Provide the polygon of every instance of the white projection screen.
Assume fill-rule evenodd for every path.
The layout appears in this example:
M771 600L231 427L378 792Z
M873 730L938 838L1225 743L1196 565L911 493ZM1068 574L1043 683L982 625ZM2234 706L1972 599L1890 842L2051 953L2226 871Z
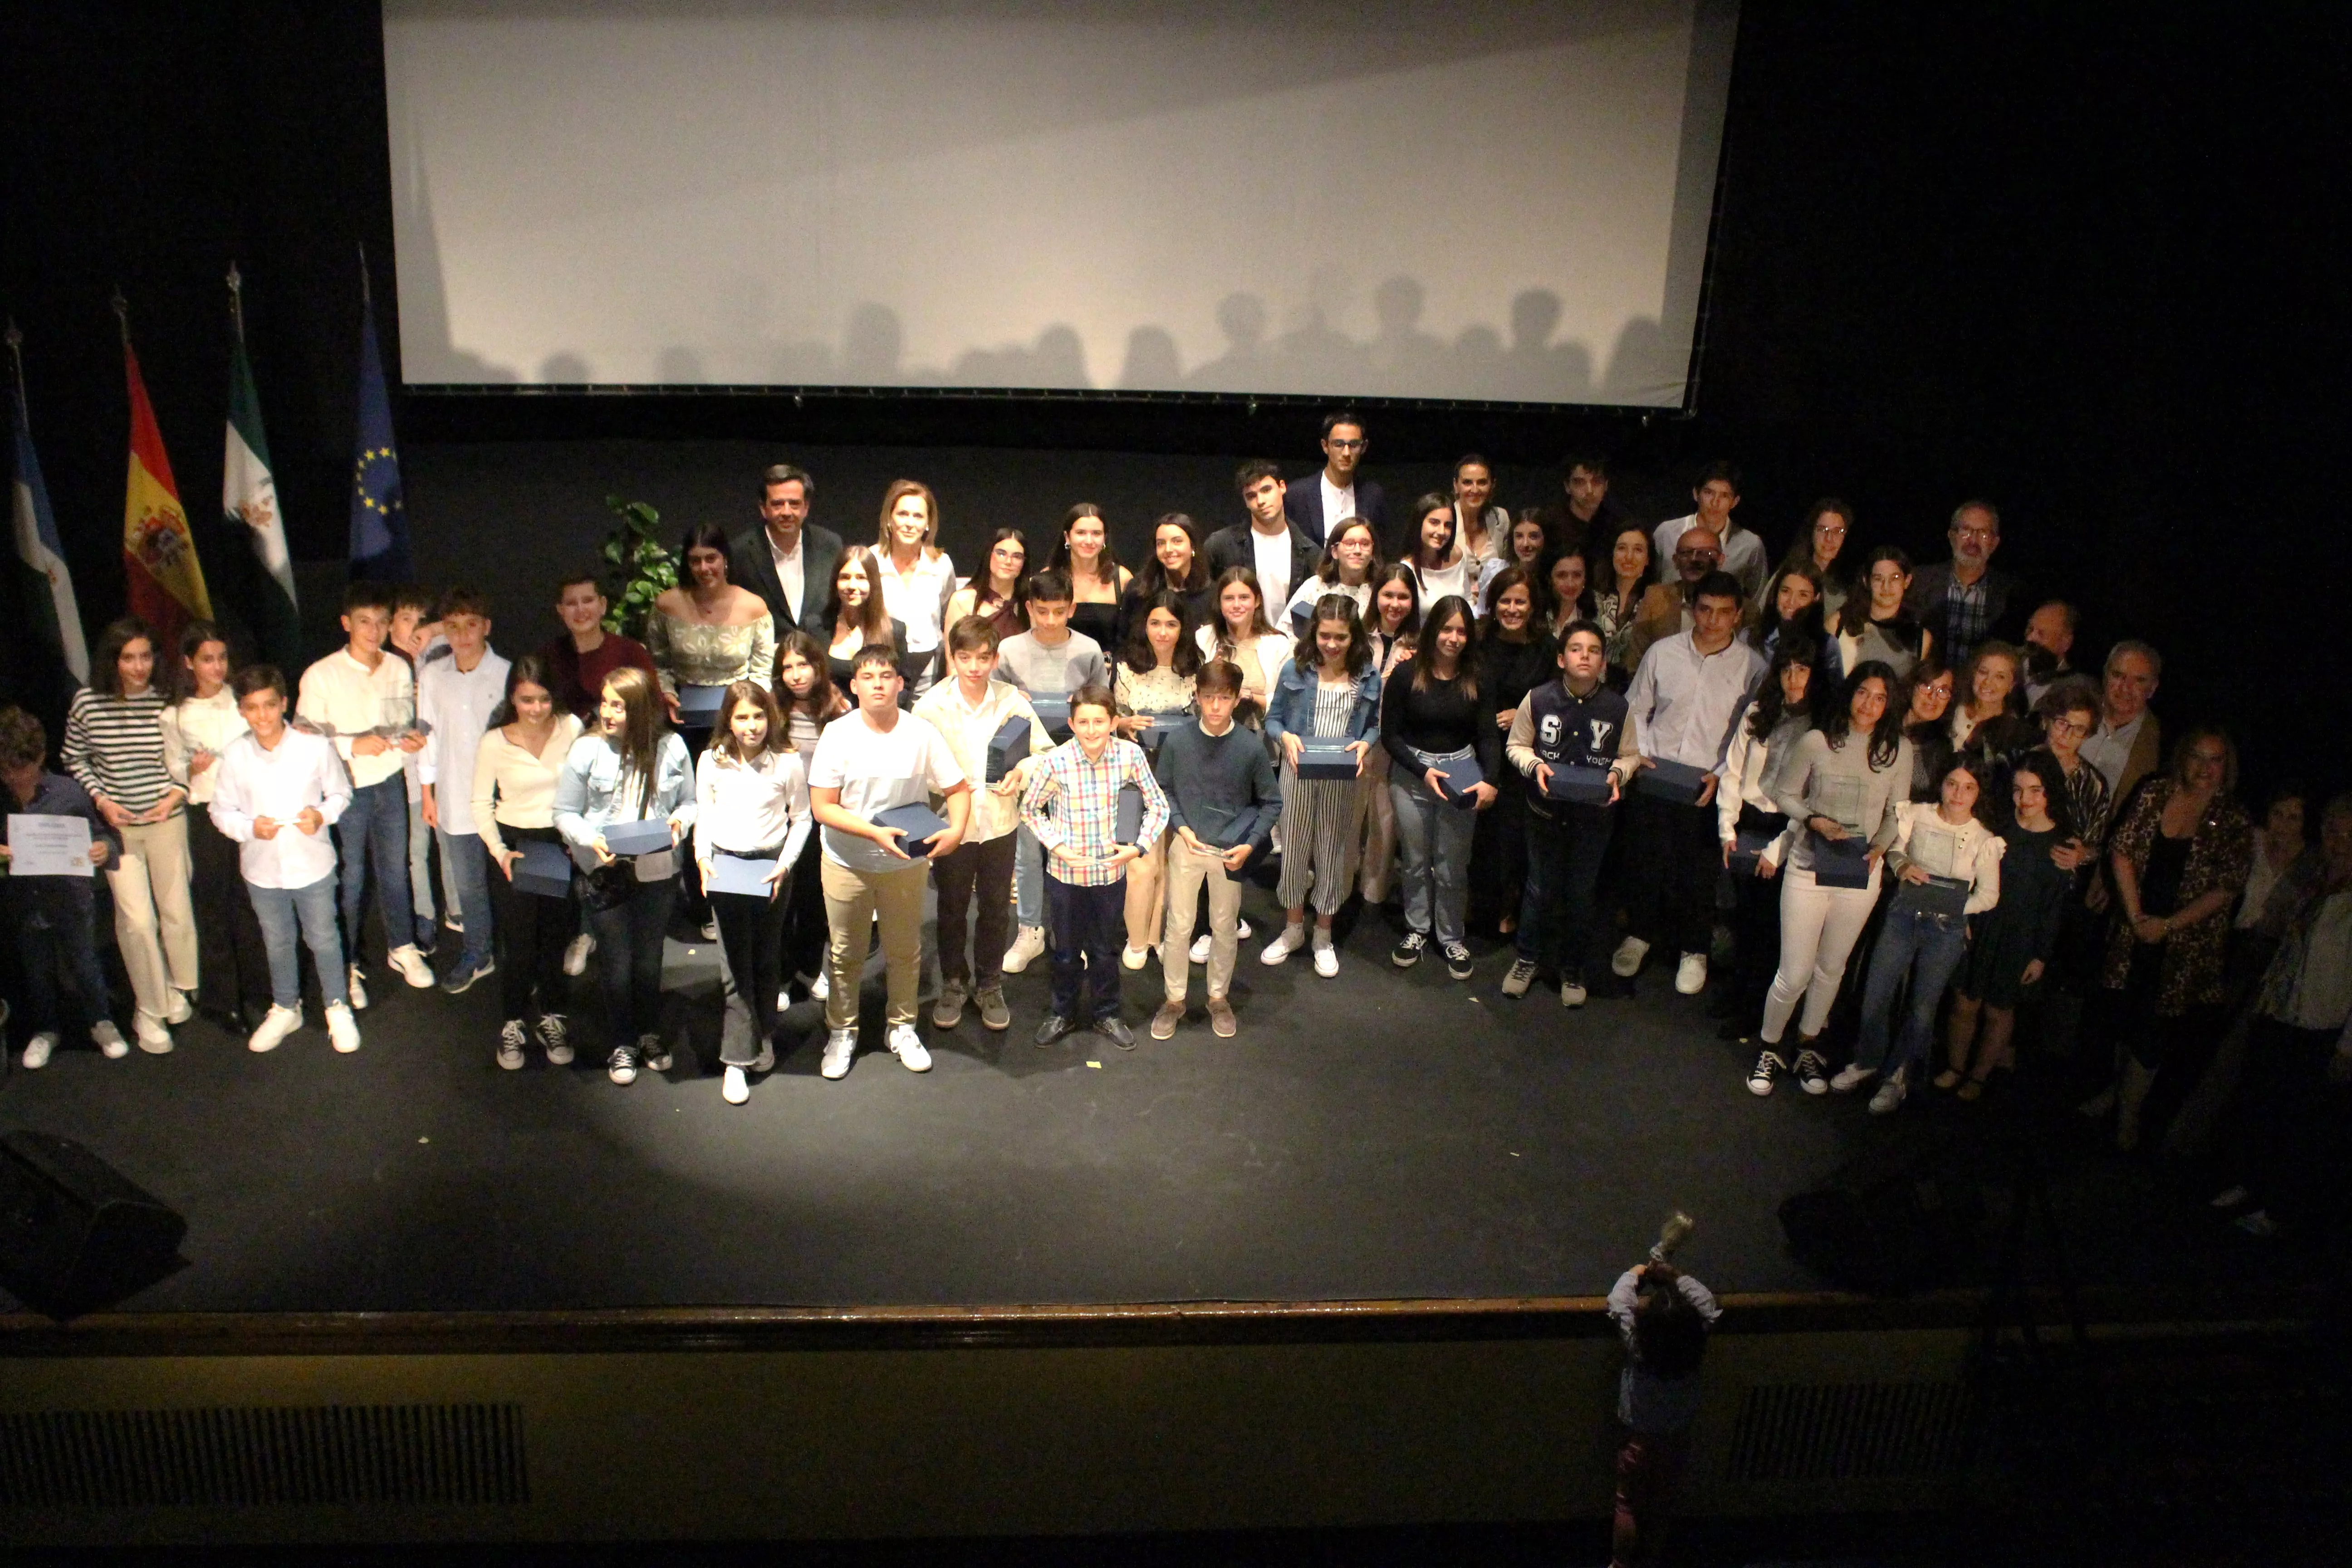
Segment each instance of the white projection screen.
M1691 371L1736 22L1736 0L1576 0L1520 4L1402 0L383 0L403 376L412 385L830 386L1180 391L1679 407Z

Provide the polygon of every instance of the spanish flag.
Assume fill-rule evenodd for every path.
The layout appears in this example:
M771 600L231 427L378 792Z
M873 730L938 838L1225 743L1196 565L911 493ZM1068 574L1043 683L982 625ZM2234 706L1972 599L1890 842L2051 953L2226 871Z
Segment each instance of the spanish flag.
M155 629L158 668L175 658L179 635L190 619L212 617L212 610L195 548L134 353L126 340L125 350L131 414L131 436L125 512L124 557L129 609Z

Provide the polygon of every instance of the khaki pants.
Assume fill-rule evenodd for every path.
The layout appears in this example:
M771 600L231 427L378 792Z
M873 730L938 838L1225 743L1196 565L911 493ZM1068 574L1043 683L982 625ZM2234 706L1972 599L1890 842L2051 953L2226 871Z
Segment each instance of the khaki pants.
M887 1021L892 1026L916 1023L920 976L922 906L929 868L921 862L886 872L861 872L844 868L826 858L822 863L822 886L830 936L829 988L825 1009L828 1029L852 1028L856 1025L860 980L869 948L869 926L878 913L886 967Z
M1181 1003L1187 995L1195 913L1202 883L1207 884L1212 941L1206 980L1209 997L1226 997L1235 963L1242 884L1227 873L1219 856L1192 849L1171 832L1166 843L1168 897L1161 954L1166 997Z
M1127 946L1144 950L1160 943L1168 847L1173 837L1172 830L1165 832L1127 868L1124 909Z
M1367 767L1358 785L1363 794L1363 848L1360 865L1360 889L1367 904L1382 904L1394 882L1397 840L1395 812L1388 786L1391 759L1383 745L1375 744L1367 755Z
M122 853L107 873L114 904L117 942L139 1011L161 1019L172 1006L171 991L195 992L199 983L198 941L191 889L191 867L185 816L176 815L161 823L121 828Z

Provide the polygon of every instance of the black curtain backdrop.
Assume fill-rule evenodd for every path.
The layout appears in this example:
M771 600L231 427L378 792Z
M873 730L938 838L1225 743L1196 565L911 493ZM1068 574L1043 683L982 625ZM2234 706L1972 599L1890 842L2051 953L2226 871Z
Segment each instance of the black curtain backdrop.
M1559 453L1593 441L1616 455L1622 498L1647 517L1675 509L1697 465L1727 455L1748 473L1741 517L1780 548L1813 497L1833 491L1856 505L1864 543L1889 538L1933 560L1953 504L1982 493L2003 510L2001 564L2084 605L2087 655L2118 636L2147 636L2167 651L2166 719L2227 718L2260 779L2290 766L2337 777L2347 703L2330 669L2301 664L2314 624L2332 626L2342 509L2331 471L2343 401L2341 268L2325 221L2340 191L2352 51L2338 11L1988 7L1954 16L1899 6L1750 7L1742 24L1695 416L1689 419L1393 406L1367 410L1377 448L1367 468L1400 504L1464 449L1493 457L1512 505L1555 501ZM0 303L24 328L33 426L91 630L121 605L120 519L128 428L110 294L120 283L183 495L214 577L228 336L224 274L233 258L246 272L248 334L294 553L306 563L341 560L347 518L361 243L369 247L388 358L398 363L379 19L373 7L228 0L207 7L14 6L0 14L0 123L5 123ZM398 407L422 563L436 583L480 573L534 628L557 564L597 535L606 489L652 500L677 521L737 505L760 461L797 457L831 464L819 511L845 533L868 530L879 479L907 470L940 486L953 542L1001 521L1045 529L1075 499L1104 500L1132 555L1150 514L1175 506L1230 521L1230 462L1257 453L1311 467L1317 412L1298 405L908 397L406 397ZM48 710L56 674L13 619L0 644L0 681ZM335 582L332 565L304 574L315 597Z

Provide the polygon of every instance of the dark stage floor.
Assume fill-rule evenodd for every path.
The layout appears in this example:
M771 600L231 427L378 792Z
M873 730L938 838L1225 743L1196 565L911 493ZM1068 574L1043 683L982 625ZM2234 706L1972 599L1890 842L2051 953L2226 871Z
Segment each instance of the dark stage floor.
M172 1056L110 1061L75 1047L38 1072L13 1071L0 1098L0 1128L33 1127L82 1141L188 1216L184 1268L126 1303L136 1310L211 1310L510 1309L657 1305L936 1304L1600 1294L1676 1206L1700 1218L1687 1263L1720 1290L1806 1289L1822 1284L1787 1256L1774 1210L1871 1141L1982 1113L1942 1103L1874 1125L1858 1097L1753 1099L1741 1082L1748 1058L1654 966L1635 997L1565 1012L1547 991L1510 1003L1496 990L1507 959L1483 944L1477 983L1452 984L1433 959L1407 973L1388 964L1389 920L1375 910L1346 942L1339 977L1258 963L1266 899L1254 889L1248 912L1260 926L1236 976L1240 1037L1218 1041L1197 1013L1172 1042L1141 1035L1159 969L1124 976L1140 1047L1129 1054L1089 1034L1042 1051L1029 1042L1047 991L1043 964L1008 982L1016 1028L932 1038L936 1069L917 1077L879 1049L878 975L868 979L866 1049L845 1081L817 1077L818 1035L807 1035L740 1109L719 1100L713 950L672 947L673 1016L700 1047L625 1089L605 1080L587 1016L577 1065L503 1072L493 1062L496 985L451 1000L376 972L362 1053L338 1058L315 1026L263 1057L200 1020ZM2058 1202L2087 1283L2239 1276L2253 1248L2111 1156L2060 1159ZM787 1020L792 1035L820 1027L806 1005Z

